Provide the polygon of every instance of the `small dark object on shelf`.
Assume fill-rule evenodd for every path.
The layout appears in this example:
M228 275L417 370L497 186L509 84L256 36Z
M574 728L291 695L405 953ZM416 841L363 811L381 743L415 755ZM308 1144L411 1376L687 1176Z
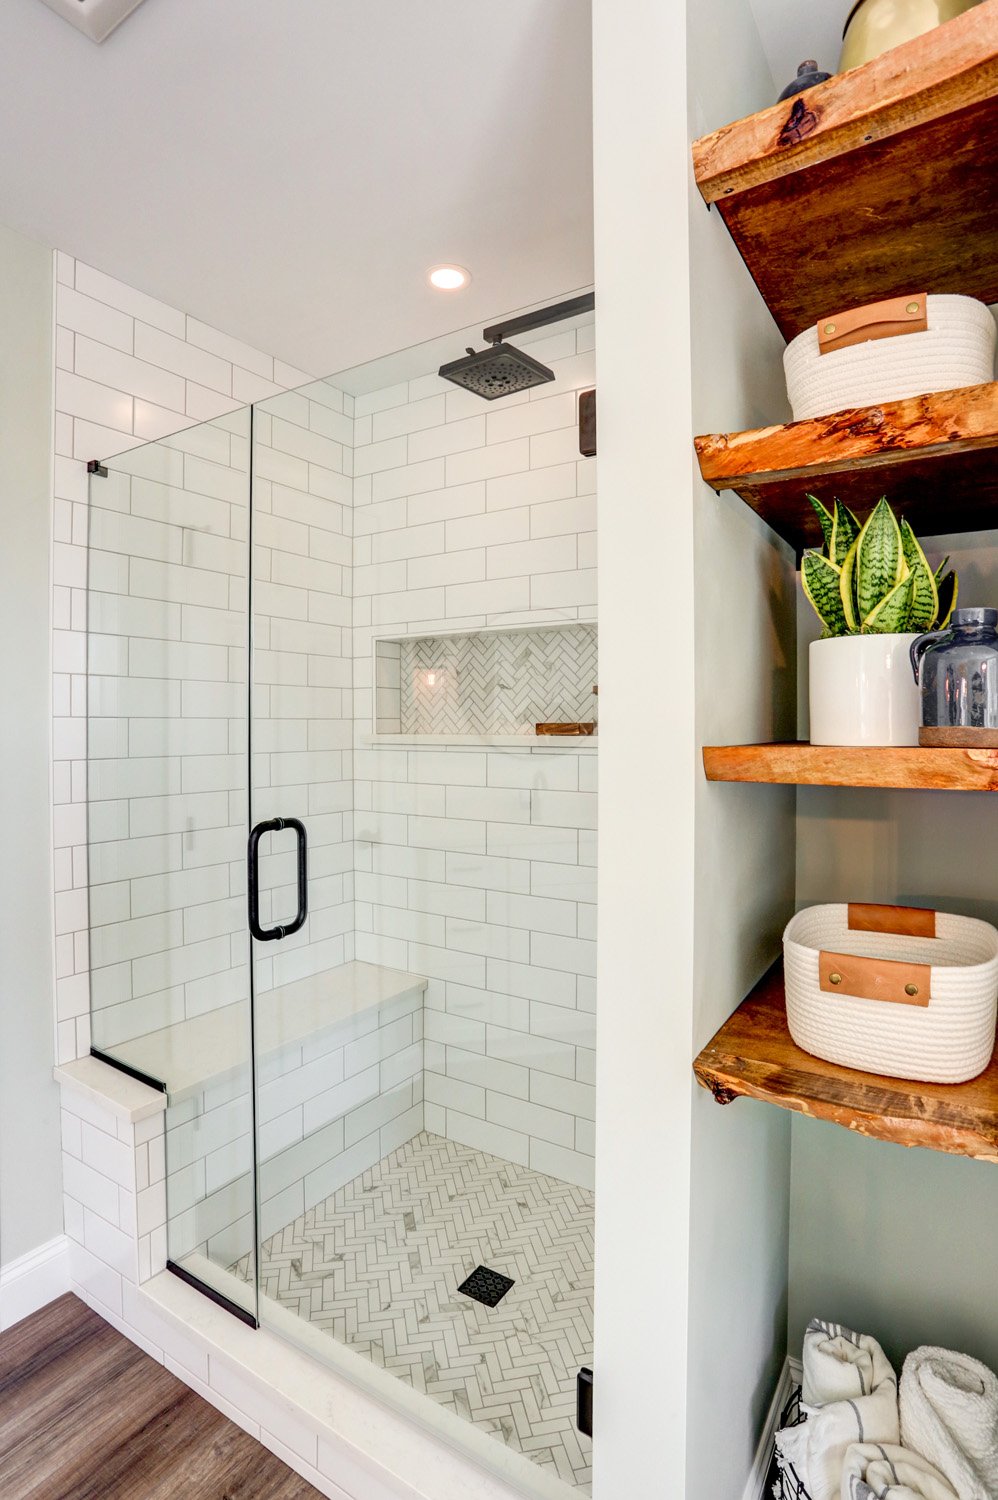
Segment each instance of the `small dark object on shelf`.
M535 735L584 736L591 736L595 733L596 727L595 721L571 722L536 722L535 727Z
M773 1469L770 1476L774 1481L772 1493L779 1500L811 1500L811 1496L801 1481L793 1465L788 1463L785 1467L778 1467L774 1456ZM780 1419L780 1429L797 1426L806 1420L806 1415L800 1410L801 1388L794 1386Z
M828 80L833 75L818 69L816 60L810 59L804 61L798 66L797 75L782 91L779 96L779 102L787 99L802 91Z

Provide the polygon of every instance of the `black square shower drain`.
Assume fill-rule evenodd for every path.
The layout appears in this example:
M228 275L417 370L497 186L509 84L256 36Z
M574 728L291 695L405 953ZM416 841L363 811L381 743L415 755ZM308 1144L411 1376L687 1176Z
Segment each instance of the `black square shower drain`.
M515 1284L514 1280L484 1266L478 1266L459 1287L458 1291L486 1306L491 1308L497 1305Z

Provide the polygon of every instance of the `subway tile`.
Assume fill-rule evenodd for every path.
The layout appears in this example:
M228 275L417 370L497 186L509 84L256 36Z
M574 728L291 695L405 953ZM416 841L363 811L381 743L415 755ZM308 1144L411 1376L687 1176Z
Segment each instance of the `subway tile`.
M531 1075L530 1086L530 1097L532 1102L591 1120L595 1120L595 1088L589 1085L549 1073L538 1071Z
M129 286L77 260L75 285L78 291L96 300L183 339L186 333L186 320L184 314Z
M445 525L447 551L451 552L474 547L493 547L524 541L530 536L531 511L524 507L469 516L449 521Z
M524 1166L529 1165L530 1143L529 1137L520 1130L510 1129L491 1121L479 1120L450 1107L447 1111L447 1133L449 1138L463 1144Z
M545 609L589 606L596 603L597 580L595 568L532 575L530 582L530 606L535 609Z
M596 793L547 790L535 790L530 793L531 817L533 824L571 828L593 829L596 825L597 806Z
M418 493L410 492L408 503L408 519L410 528L419 528L427 524L437 524L480 514L486 510L486 483L483 479L458 485L454 484L441 488L425 489Z
M467 786L484 787L486 783L487 759L483 753L462 751L436 751L419 749L410 751L408 761L410 781L429 782L447 786Z
M484 853L486 848L486 823L476 819L463 819L448 817L429 817L415 816L408 819L408 841L412 846L431 848L437 850L471 853Z
M74 369L76 374L165 408L175 415L185 411L185 391L183 378L120 350L81 335L76 338ZM76 412L74 406L68 405L60 409Z
M556 571L575 570L577 561L577 541L573 534L490 547L488 551L488 578L517 577L524 574L548 575Z
M428 1071L424 1079L425 1096L428 1103L459 1111L465 1115L485 1120L485 1089L459 1077L446 1076L438 1072Z
M532 932L530 947L530 962L543 968L557 969L594 977L596 970L596 944L589 940L565 937L544 933Z
M133 319L130 315L61 283L57 288L56 313L57 327L68 329L108 347L131 354L133 338Z
M575 937L577 933L577 907L574 901L552 899L498 892L488 892L488 922L558 935Z
M558 429L570 429L574 440L576 453L578 446L578 431L575 392L565 392L544 397L516 406L499 408L489 411L487 419L488 427L488 442L492 444L549 432Z
M446 585L484 581L486 574L486 554L484 550L478 549L410 559L406 565L407 572L406 585L410 590L415 589L433 588Z
M572 1150L568 1150L555 1143L531 1138L529 1164L534 1171L592 1190L595 1184L593 1158Z
M534 860L530 866L530 890L532 895L566 901L591 903L596 901L597 872L594 865L571 865Z
M526 931L512 927L479 922L471 922L449 917L446 922L446 946L452 950L480 954L490 958L526 963L530 961L530 936Z
M227 396L232 394L232 366L226 361L185 341L184 331L177 336L159 327L149 326L145 321L137 321L135 328L134 352L137 358L189 379Z
M449 852L446 857L447 880L453 885L466 886L488 890L527 892L530 888L530 874L531 866L526 859L516 859L458 852Z
M570 1149L574 1147L575 1133L573 1116L540 1106L490 1089L487 1093L486 1114L489 1122L508 1128L514 1128L526 1131L531 1137Z
M530 1029L532 1033L577 1046L591 1049L595 1048L595 1020L592 1014L568 1007L572 1004L558 1004L549 1000L533 999L530 1009Z
M504 858L573 864L578 861L578 834L574 829L521 823L488 822L486 853Z
M530 964L512 963L497 959L489 959L487 974L488 989L542 1003L551 1008L561 1009L574 1006L576 993L576 976L572 973L543 968Z
M529 1100L530 1071L525 1067L510 1063L498 1057L490 1056L478 1051L467 1051L449 1044L446 1049L447 1075L484 1089L496 1091L522 1101Z
M375 504L439 489L446 483L445 459L441 457L410 463L376 472L371 477L371 501ZM362 503L355 499L355 506Z
M484 413L461 420L447 422L418 431L413 431L408 443L408 462L417 462L483 448L486 441L486 418Z
M513 787L543 790L551 789L573 791L577 790L580 756L573 754L546 754L535 752L523 754L500 753L488 755L488 783L490 787Z
M487 1027L487 1050L490 1055L531 1070L535 1070L573 1080L576 1073L576 1048L568 1044L531 1034L525 1029L512 1029L490 1023ZM552 1102L537 1096L536 1102L545 1103Z
M576 463L571 463L489 478L486 487L486 502L489 511L516 507L542 505L547 502L565 499L576 495L577 477Z
M464 615L509 613L528 609L531 582L525 577L509 577L484 582L449 586L446 590L446 616L451 617ZM438 617L445 611L439 611L435 617L431 615L426 618Z

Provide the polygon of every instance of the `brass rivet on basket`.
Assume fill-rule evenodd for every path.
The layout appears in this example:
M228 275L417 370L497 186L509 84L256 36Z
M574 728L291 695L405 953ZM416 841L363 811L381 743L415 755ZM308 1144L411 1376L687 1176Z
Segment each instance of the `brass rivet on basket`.
M916 984L912 983L905 984L905 993L910 996L914 996L918 994L919 988Z
M827 323L824 328L824 332L829 335L834 333L836 330L836 325L833 323Z
M840 973L836 972L832 972L829 977L831 983L837 985L842 982L842 977Z
M918 313L920 309L920 304L916 300L906 305L906 311L910 314Z

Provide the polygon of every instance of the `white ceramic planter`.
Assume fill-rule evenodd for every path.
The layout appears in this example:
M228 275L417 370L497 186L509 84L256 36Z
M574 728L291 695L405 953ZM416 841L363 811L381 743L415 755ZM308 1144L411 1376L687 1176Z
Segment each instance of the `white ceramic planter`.
M920 720L920 703L908 653L915 633L898 634L839 637L812 642L809 649L809 682L810 738L812 744L861 746L917 746Z

